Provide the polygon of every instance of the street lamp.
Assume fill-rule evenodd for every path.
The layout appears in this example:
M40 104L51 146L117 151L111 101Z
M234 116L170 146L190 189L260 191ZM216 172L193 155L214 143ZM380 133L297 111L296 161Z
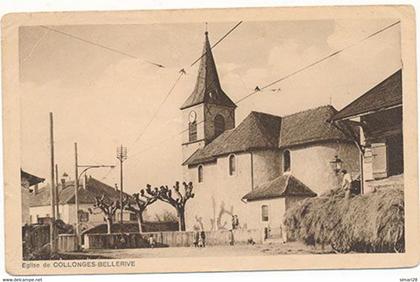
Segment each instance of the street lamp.
M333 161L330 161L330 163L335 173L338 174L338 172L340 172L342 168L342 164L343 162L336 154Z
M86 173L89 169L98 168L111 168L111 169L115 167L114 165L79 165L78 162L78 157L77 142L74 143L75 155L75 181L74 185L75 189L74 194L75 192L75 206L76 220L75 227L76 239L76 243L79 249L79 241L80 243L79 236L79 198L78 196L79 180L85 172ZM82 170L79 175L78 169L83 167L83 170Z

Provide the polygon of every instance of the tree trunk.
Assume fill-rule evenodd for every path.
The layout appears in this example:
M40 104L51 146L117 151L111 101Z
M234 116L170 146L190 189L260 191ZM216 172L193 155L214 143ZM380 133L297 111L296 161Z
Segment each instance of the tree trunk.
M138 226L139 233L142 233L143 232L142 225L144 221L143 218L142 212L136 213L137 216Z
M185 223L185 211L183 209L179 209L178 211L179 227L179 231L184 231L186 230Z
M107 225L107 233L110 234L112 233L112 218L107 217L106 219Z

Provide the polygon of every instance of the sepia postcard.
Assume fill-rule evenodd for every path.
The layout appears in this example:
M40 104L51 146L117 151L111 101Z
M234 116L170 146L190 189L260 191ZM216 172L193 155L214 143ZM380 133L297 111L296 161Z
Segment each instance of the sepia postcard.
M5 228L6 270L15 275L139 273L307 269L388 268L416 266L419 260L417 116L415 35L415 12L411 6L349 6L339 7L210 9L108 12L64 12L8 14L2 18L2 71L3 95Z

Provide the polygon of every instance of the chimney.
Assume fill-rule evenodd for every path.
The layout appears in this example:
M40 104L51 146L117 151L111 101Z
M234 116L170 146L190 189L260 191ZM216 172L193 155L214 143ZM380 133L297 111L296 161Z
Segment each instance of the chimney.
M34 188L33 192L34 190L34 195L37 195L38 193L38 187L39 189L38 184L36 184L35 183Z
M119 184L115 183L115 190L118 191L118 185Z

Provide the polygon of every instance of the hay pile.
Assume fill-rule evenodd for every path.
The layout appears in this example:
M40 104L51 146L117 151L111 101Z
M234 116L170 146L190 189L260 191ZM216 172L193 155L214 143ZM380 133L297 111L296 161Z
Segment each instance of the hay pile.
M321 244L322 246L329 245L336 251L342 253L353 251L358 252L404 252L404 205L403 190L391 188L363 195L358 195L348 199L344 199L344 192L338 188L318 197L305 199L287 211L283 221L289 240L301 240L310 245Z

